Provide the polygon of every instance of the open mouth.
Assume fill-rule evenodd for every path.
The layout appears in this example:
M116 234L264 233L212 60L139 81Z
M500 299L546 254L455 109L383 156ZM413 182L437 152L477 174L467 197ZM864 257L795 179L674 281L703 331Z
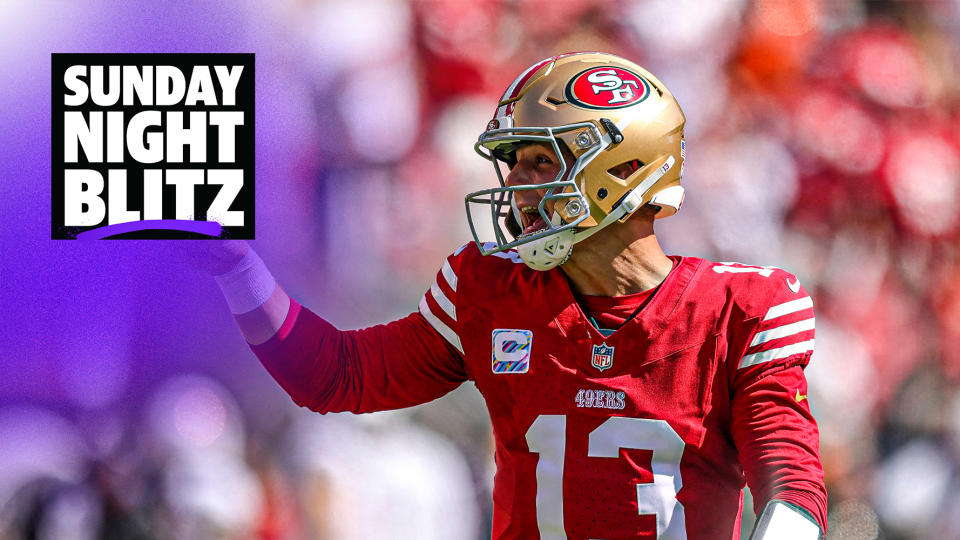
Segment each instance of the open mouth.
M523 220L523 226L522 235L529 235L547 228L548 224L543 218L536 206L526 206L520 208Z

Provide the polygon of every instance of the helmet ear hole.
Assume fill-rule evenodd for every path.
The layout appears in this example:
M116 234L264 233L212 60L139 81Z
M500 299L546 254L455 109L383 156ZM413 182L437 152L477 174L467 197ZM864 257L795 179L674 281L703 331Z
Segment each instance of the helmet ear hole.
M607 170L607 173L619 179L624 180L645 165L642 161L635 159L621 163Z

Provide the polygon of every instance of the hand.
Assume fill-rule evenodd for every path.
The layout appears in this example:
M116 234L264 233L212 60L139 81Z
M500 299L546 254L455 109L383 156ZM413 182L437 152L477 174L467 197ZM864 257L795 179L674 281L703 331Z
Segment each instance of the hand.
M236 267L250 249L246 241L238 240L192 240L190 241L178 241L176 252L178 257L189 266L214 276L225 274Z

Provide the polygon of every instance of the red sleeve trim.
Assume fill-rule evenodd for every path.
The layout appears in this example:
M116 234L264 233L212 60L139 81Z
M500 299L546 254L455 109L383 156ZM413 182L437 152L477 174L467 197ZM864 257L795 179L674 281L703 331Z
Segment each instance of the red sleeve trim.
M296 320L298 317L302 307L298 302L291 298L287 315L281 326L267 343L274 340L279 341L287 338L292 330Z
M327 361L328 354L323 354L321 349L332 350L339 350L339 331L327 322L291 299L290 309L280 329L267 341L259 345L250 345L251 349L271 375L290 396L296 404L318 410L319 406L317 399L318 382L327 381L334 368L333 362Z

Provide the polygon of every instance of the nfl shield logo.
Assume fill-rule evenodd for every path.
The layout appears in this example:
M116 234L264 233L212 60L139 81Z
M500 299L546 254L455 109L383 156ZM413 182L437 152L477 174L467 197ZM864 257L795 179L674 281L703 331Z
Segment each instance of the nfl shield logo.
M614 351L614 347L609 347L604 343L600 345L594 345L591 364L600 371L603 371L612 367Z

